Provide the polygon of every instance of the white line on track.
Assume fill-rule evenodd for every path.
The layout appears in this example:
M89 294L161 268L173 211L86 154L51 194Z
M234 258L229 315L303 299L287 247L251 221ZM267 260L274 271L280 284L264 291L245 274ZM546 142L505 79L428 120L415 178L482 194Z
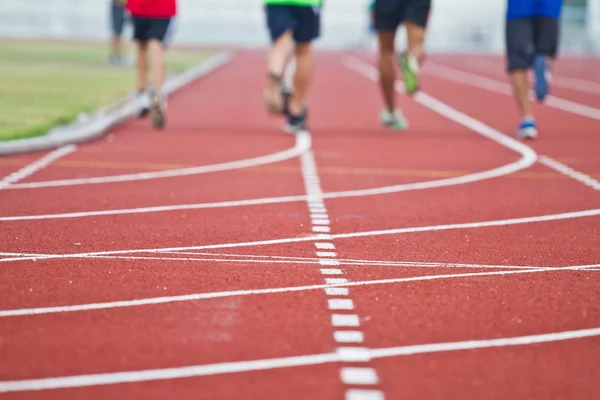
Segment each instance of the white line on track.
M338 239L414 233L420 232L443 231L449 230L507 226L532 223L556 221L577 218L600 216L600 208L579 211L538 216L489 221L442 225L402 228L328 235L328 239ZM135 249L67 254L60 254L37 257L12 257L0 259L0 262L7 262L43 259L82 258L93 256L128 254L154 252L185 251L196 250L230 248L248 247L323 240L324 236L320 235L310 236L234 243L166 248L144 249Z
M514 162L489 170L450 178L365 189L323 193L317 205L322 207L322 199L346 198L387 194L417 190L421 190L459 185L500 177L528 168L536 162L537 156L534 150L524 144L457 110L424 93L420 93L415 99L418 103L451 120L470 129L479 134L499 144L520 154L521 158ZM0 217L0 221L18 221L69 218L161 212L246 206L284 203L311 200L306 196L284 196L258 199L177 205L147 207L126 209L120 209L52 214ZM344 65L372 80L377 80L377 70L372 66L354 57L344 59ZM320 231L327 231L326 227Z
M10 381L0 381L0 393L44 390L105 385L195 377L228 374L264 370L315 365L341 362L340 353L329 353L248 361L229 362L216 364L199 365L160 369L70 376L35 379ZM514 337L461 341L455 342L420 344L367 350L372 359L442 352L470 350L514 346L521 346L597 337L600 336L600 328L584 329Z
M17 309L9 310L0 310L0 318L7 317L48 314L74 312L127 307L134 307L211 299L216 298L272 294L318 290L322 290L331 287L353 287L436 280L464 278L498 276L550 272L579 271L600 267L600 264L563 267L554 267L500 271L419 276L412 277L348 282L346 278L327 278L325 284L259 289L255 289L215 292L189 294L185 295L157 297L129 300L62 306Z
M459 83L468 85L494 92L512 96L510 85L504 82L472 73L433 63L428 63L427 72L432 75ZM581 104L568 100L553 96L549 96L546 101L547 106L574 114L598 120L600 120L600 109Z
M77 145L66 145L48 153L42 157L0 180L0 190L5 189L10 189L16 186L15 183L30 176L40 170L44 168L56 160L73 152L77 149Z
M582 183L587 186L591 187L592 189L600 191L600 182L597 180L562 163L547 156L540 156L539 162L569 177Z
M10 189L26 189L94 184L135 181L162 178L188 176L192 175L246 168L275 163L291 159L297 157L311 148L311 138L309 134L302 132L296 135L296 143L292 148L279 152L268 155L247 159L203 166L159 171L129 174L110 176L37 182L19 184L11 186Z

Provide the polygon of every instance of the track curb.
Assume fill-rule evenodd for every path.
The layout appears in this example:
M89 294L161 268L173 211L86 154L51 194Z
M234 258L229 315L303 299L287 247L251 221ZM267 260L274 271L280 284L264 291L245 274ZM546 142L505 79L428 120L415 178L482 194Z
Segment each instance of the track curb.
M0 142L0 156L56 149L61 146L85 142L101 138L117 125L138 114L142 107L141 101L129 95L115 102L94 111L90 115L74 121L69 124L55 127L44 136ZM174 77L167 80L164 86L164 92L170 95L193 81L207 75L223 66L231 61L233 57L233 53L229 51L222 51L210 57L203 62Z

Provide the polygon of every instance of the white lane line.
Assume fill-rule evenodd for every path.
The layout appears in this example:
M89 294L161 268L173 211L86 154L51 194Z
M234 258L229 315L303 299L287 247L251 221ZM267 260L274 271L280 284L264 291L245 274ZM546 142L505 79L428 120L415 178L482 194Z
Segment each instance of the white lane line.
M328 233L330 232L330 228L325 226L313 226L312 229L313 232L321 232Z
M427 73L459 83L468 85L494 92L512 96L512 92L509 84L490 78L433 63L428 63ZM592 107L561 98L550 95L547 99L545 104L550 107L593 119L600 120L600 109Z
M578 218L600 216L600 208L580 211L529 217L467 223L403 228L327 235L330 240L338 239L412 233L464 229L509 226L523 224L564 220ZM323 236L315 235L316 236L297 237L247 242L207 245L165 248L120 250L69 254L59 254L40 257L19 257L0 259L0 262L25 261L35 259L74 258L83 258L91 256L128 254L154 252L182 251L212 249L247 247L323 240Z
M316 252L316 256L319 257L336 257L337 255L337 253L333 252Z
M342 274L342 270L340 269L320 269L322 275L340 275Z
M326 287L330 285L340 285L347 284L349 281L345 278L326 278L325 281L327 285L323 286Z
M291 159L297 157L311 148L311 138L309 134L301 132L296 135L296 143L292 148L279 152L263 156L241 160L202 166L168 170L110 176L86 178L36 182L12 185L10 189L27 189L95 184L122 182L145 180L162 178L186 176L245 168L254 167L262 165L275 163Z
M599 267L600 263L591 265L563 267L557 268L553 267L524 270L501 271L455 274L431 275L403 278L396 278L350 282L344 278L325 278L326 284L257 289L201 293L173 296L156 297L139 299L63 306L31 308L7 310L0 310L0 318L5 317L86 311L104 309L174 303L226 297L272 294L315 290L319 290L334 286L347 287L354 287L434 280L494 276L550 272L573 271L584 271Z
M311 213L310 218L311 216L311 220L327 219L328 217L329 216L325 213Z
M350 299L328 299L328 308L331 310L352 310L354 309L354 305L352 300Z
M362 347L338 347L337 352L342 362L369 362L371 359L369 349Z
M600 182L597 180L562 163L547 156L539 156L539 162L569 177L582 183L587 186L591 187L592 189L600 191Z
M346 392L345 400L384 400L384 396L382 392L377 390L365 389L351 389Z
M335 248L334 244L333 243L323 242L319 242L315 243L315 245L318 249L327 250L334 250Z
M48 153L42 157L0 180L0 190L5 189L10 189L16 186L15 183L30 176L58 159L71 153L77 150L77 145L66 145Z
M320 354L259 360L231 362L216 364L200 365L160 369L70 376L12 381L0 381L0 393L68 388L161 380L245 372L263 370L333 363L341 361L337 352ZM520 346L596 337L600 336L600 328L585 329L515 337L414 345L375 349L368 350L372 359L451 351L459 351L511 346Z
M327 259L318 259L320 265L329 266L335 266L340 265L340 262L334 259L330 259L326 258Z
M364 340L364 336L361 331L347 330L341 331L334 331L334 338L336 342L347 344L345 343L362 343Z
M332 265L341 265L355 267L378 267L421 268L495 269L526 269L547 268L544 266L524 266L502 265L468 264L444 263L420 262L402 262L367 260L339 259L335 260L301 257L239 255L242 257L255 257L246 259L242 258L229 258L232 255L226 254L204 253L179 253L167 252L163 254L211 255L220 256L228 256L228 258L176 257L129 256L87 256L81 258L128 260L167 261L180 261L191 262L195 261L208 262L233 263L262 263L285 264L309 264ZM52 258L50 254L31 254L9 253L0 253L0 255L28 257L34 257L37 259Z
M349 289L347 288L331 287L327 287L329 288L325 288L325 291L328 296L347 296L349 293Z
M459 185L500 177L528 168L536 162L537 156L534 150L522 143L455 109L424 93L415 96L415 101L441 115L499 144L520 154L521 158L517 161L491 170L450 178L367 189L325 193L316 198L305 196L290 196L220 202L148 207L53 214L0 217L0 221L16 221L65 218L80 218L92 216L123 215L131 214L176 211L272 204L310 200L310 208L325 208L321 199L326 199L369 196L416 190L421 190ZM344 65L372 80L377 81L377 70L372 66L354 57L344 60ZM328 230L320 230L317 232L328 232Z
M340 372L341 378L344 383L351 385L373 385L378 383L379 381L376 371L372 368L343 367Z
M331 322L334 327L356 327L360 326L360 321L358 315L340 314L333 314L332 317Z

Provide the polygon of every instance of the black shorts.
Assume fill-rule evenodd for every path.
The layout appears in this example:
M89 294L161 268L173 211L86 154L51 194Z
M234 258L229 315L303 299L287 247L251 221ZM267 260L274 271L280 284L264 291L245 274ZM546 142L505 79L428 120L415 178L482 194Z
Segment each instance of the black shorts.
M543 55L551 58L555 58L558 50L559 26L559 20L556 18L537 16L528 18L510 19L506 21L506 30L505 34L506 43L507 59L508 63L507 68L509 72L516 70L530 68L533 60L536 55Z
M294 40L298 43L305 43L310 42L316 39L320 36L320 7L279 5L266 5L265 8L267 24L270 33L271 41L275 41L288 30L292 30Z
M374 20L375 30L380 31L395 31L403 23L408 21L426 29L429 17L431 5L431 0L376 0L374 10Z
M138 17L134 16L132 19L134 29L133 36L134 40L144 43L152 39L160 41L166 49L169 45L173 35L175 18L154 18Z
M122 35L123 30L126 19L126 14L125 7L116 4L112 1L111 8L111 26L113 35L117 37Z

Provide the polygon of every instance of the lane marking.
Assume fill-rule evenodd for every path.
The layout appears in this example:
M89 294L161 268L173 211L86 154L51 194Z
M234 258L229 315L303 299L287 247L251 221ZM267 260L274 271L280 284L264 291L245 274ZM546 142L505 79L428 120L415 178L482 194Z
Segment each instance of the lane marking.
M369 349L362 347L337 347L336 351L340 358L340 361L345 362L351 362L355 363L360 362L369 362L371 359Z
M339 269L320 269L322 275L341 275L342 273L343 272Z
M0 190L7 189L11 189L15 187L17 182L30 176L49 165L53 162L77 150L77 145L66 145L49 152L40 158L3 178L0 182Z
M334 259L323 259L319 258L318 261L320 265L329 266L335 266L340 265L340 262Z
M499 144L520 154L521 158L517 161L489 170L460 176L428 181L380 187L376 188L323 193L320 200L303 196L288 196L268 198L221 202L163 206L108 210L38 215L32 215L1 217L0 221L15 221L62 218L79 218L93 216L120 215L131 214L217 208L272 204L311 200L311 207L323 207L322 199L329 199L378 195L417 190L421 190L459 185L505 176L527 168L534 164L537 159L537 155L533 149L477 120L424 93L415 96L415 101L437 113ZM344 59L343 63L347 67L372 80L377 81L377 71L374 67L355 57ZM318 230L318 232L328 232L328 230ZM400 86L396 89L401 91Z
M592 189L600 191L600 183L599 181L560 162L547 156L540 156L539 162L546 166L555 170L562 174L563 174L592 188Z
M350 293L348 288L328 287L329 288L325 288L325 291L328 296L346 296Z
M379 383L379 379L376 372L373 368L372 368L343 367L340 372L341 378L344 383L351 385L373 385Z
M310 135L304 132L301 132L296 135L296 142L293 148L263 156L252 158L208 165L186 168L118 175L98 177L45 181L20 184L11 186L10 189L29 189L83 185L136 181L154 179L186 176L246 168L275 163L295 158L310 149L312 144Z
M318 249L327 250L334 250L335 248L335 247L333 243L323 242L319 242L315 243L315 245Z
M337 253L333 252L316 252L316 256L319 257L336 257L337 255Z
M332 317L331 322L334 327L356 327L360 326L360 321L358 315L340 314L333 314Z
M427 73L437 76L444 79L494 92L512 96L511 88L509 84L490 78L434 63L428 63L428 68ZM581 116L590 118L600 120L600 109L550 95L547 99L545 104L550 107Z
M338 352L310 355L223 363L148 370L70 376L12 381L0 381L0 393L82 387L172 379L246 372L264 370L335 363L340 361ZM374 349L368 350L372 359L452 351L460 351L500 347L529 345L579 339L596 337L600 336L600 328L592 328L576 330L514 337L414 345Z
M541 222L546 222L596 216L600 215L600 208L580 211L529 217L466 223L391 229L372 231L356 232L341 234L334 234L326 236L329 240L338 239L411 233L465 229L508 226ZM194 246L147 249L139 249L121 250L66 254L58 254L39 257L15 257L0 259L1 262L25 261L39 259L84 258L90 256L113 255L155 252L182 251L193 250L214 249L247 247L323 240L324 236L312 236L277 239L247 242Z
M364 336L361 331L345 330L343 331L334 331L334 338L336 342L343 343L362 343L364 340Z
M65 306L43 307L6 310L0 310L0 318L5 317L35 315L70 312L86 311L104 309L164 304L227 297L270 294L319 290L334 286L347 287L364 286L447 279L494 276L565 271L584 271L600 267L600 264L578 266L537 268L526 270L516 270L470 273L430 275L402 278L396 278L350 282L344 278L325 278L326 284L297 286L261 289L255 289L215 292L199 293L183 295L145 298L140 299L94 303Z
M377 390L363 389L351 389L346 392L345 400L385 400L382 392Z
M328 299L328 308L331 310L352 310L354 309L354 305L352 300L350 299Z

